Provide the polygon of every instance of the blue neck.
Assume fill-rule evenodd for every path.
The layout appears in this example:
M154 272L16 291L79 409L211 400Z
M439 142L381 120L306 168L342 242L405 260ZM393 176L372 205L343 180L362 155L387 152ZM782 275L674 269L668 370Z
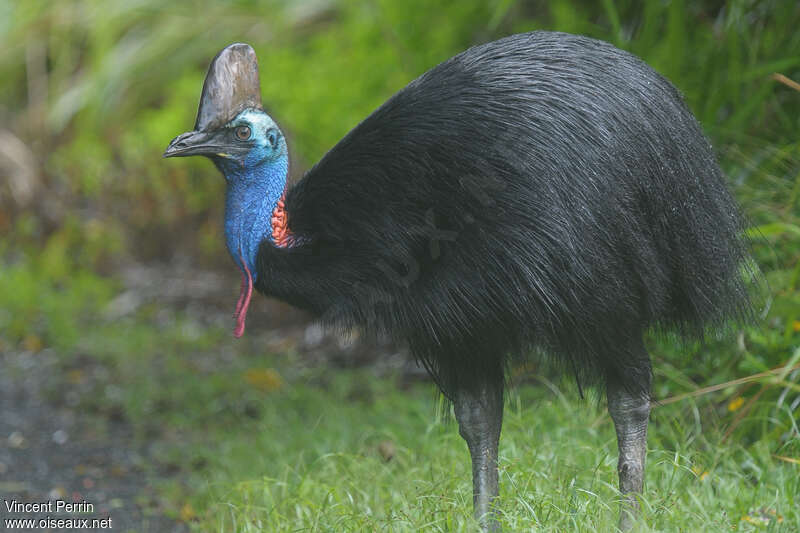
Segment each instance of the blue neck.
M272 214L285 189L288 170L288 158L284 155L270 160L263 159L252 165L247 159L242 163L226 160L218 162L227 180L225 219L225 232L227 248L232 257L241 270L243 270L242 258L252 274L254 281L257 276L255 263L259 245L266 239L272 242Z

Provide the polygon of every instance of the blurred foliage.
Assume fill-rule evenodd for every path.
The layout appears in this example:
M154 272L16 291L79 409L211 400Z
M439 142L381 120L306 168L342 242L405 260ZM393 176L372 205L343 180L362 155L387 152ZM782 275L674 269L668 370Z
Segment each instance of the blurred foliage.
M665 1L560 0L551 2L506 0L445 2L381 0L241 0L221 3L201 0L183 2L78 0L16 2L0 0L0 167L6 177L0 184L0 335L15 344L34 334L48 344L68 348L85 321L83 308L99 307L113 295L113 282L102 279L129 261L169 260L180 253L200 265L228 264L221 233L223 184L212 165L202 160L163 161L160 155L171 138L192 127L205 70L217 50L233 41L248 41L260 57L263 100L289 134L295 178L387 97L430 67L469 46L516 32L550 28L603 38L640 56L675 83L712 138L737 196L760 238L753 252L771 287L763 327L747 331L736 349L729 337L687 348L670 339L657 341L654 351L664 377L664 394L771 368L788 360L800 339L800 93L772 79L774 71L800 81L800 4L793 0Z
M80 209L81 220L99 219L108 239L124 239L120 250L132 251L140 258L162 258L180 248L209 261L223 256L220 234L221 181L207 161L163 162L159 155L170 139L192 126L205 70L211 57L226 43L242 40L253 44L260 58L264 100L289 133L297 176L387 97L427 69L468 46L515 32L546 28L586 34L606 39L641 56L678 85L722 152L734 151L726 163L737 185L762 188L766 172L795 183L789 168L797 159L796 134L800 129L800 97L768 77L775 70L800 79L800 9L795 1L667 2L517 2L508 0L447 2L407 1L286 1L190 2L67 0L5 3L0 36L0 118L33 153L40 185L37 203L42 215L42 238L61 225L62 215ZM1 224L16 235L16 218L3 217ZM761 205L746 205L749 209L757 213ZM790 197L796 209L799 194Z
M288 517L285 527L353 512L346 504L351 484L375 492L358 503L380 516L385 502L400 498L399 507L421 494L439 494L420 507L436 514L436 500L468 516L469 489L464 471L466 458L453 430L445 441L432 438L430 396L392 392L387 382L335 373L328 386L292 373L303 364L281 353L282 373L274 371L262 336L243 339L235 348L249 357L231 358L232 340L221 330L151 304L121 319L103 311L118 291L115 275L128 262L163 261L185 256L200 267L228 266L222 235L223 183L212 165L202 160L163 161L160 155L172 137L192 127L206 67L218 50L232 41L251 42L260 57L263 100L289 136L295 178L386 98L424 71L469 46L516 32L545 29L582 33L611 42L642 57L679 87L709 134L757 238L753 253L770 286L760 326L687 346L672 337L650 339L657 375L654 396L664 398L800 361L800 92L771 78L775 71L800 82L800 4L794 0L614 1L426 0L253 0L164 2L153 0L0 0L0 351L56 349L66 370L102 365L109 376L84 398L100 412L117 406L140 432L174 427L193 437L174 447L182 468L195 469L199 452L211 459L212 486L201 480L166 498L183 521L200 520L209 530L229 519L251 523L267 503ZM664 530L717 528L707 510L720 507L741 525L762 505L786 515L786 530L796 529L797 514L791 505L798 478L785 456L797 459L798 371L764 375L658 410L651 438L654 489L646 495L647 511ZM613 436L606 417L594 412L583 415L558 392L558 409L511 407L503 439L507 520L525 530L555 508L567 510L551 522L566 528L589 505L593 478L575 480L574 470L587 472L599 464L599 482L613 477ZM557 478L525 485L548 470L530 462L528 445L534 440L545 443L535 460L551 465L550 450L572 449L577 454L555 470ZM351 382L371 389L378 406L353 408L351 395L338 390ZM373 450L379 438L398 442L398 457L376 476L381 461ZM436 468L456 486L412 488ZM283 479L251 480L278 463L289 465ZM587 519L598 530L608 530L613 513ZM547 390L519 387L521 397L541 400ZM350 456L327 453L344 447L367 452ZM581 439L556 431L592 433ZM528 500L548 507L529 512ZM286 426L287 417L306 422ZM255 437L261 454L252 455Z

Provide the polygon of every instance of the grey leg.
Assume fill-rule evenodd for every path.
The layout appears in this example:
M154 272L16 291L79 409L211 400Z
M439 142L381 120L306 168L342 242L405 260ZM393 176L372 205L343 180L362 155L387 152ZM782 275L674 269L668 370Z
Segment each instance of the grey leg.
M503 383L501 378L494 383L485 383L469 391L460 391L454 405L455 415L459 425L459 433L466 441L471 455L473 478L473 500L475 516L485 531L499 531L499 524L496 519L492 506L498 494L498 475L497 466L498 446L502 423L503 405Z
M619 451L618 469L619 477L619 487L624 499L621 509L619 527L623 532L631 529L639 510L639 505L634 495L642 492L645 462L647 429L650 405L648 396L628 392L622 385L609 381L607 389L608 409L615 425Z

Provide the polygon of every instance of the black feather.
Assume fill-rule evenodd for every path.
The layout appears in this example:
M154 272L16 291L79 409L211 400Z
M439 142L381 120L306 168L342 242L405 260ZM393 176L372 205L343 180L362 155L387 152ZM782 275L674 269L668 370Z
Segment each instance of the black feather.
M584 384L616 378L632 389L649 387L650 367L641 351L642 333L651 328L676 329L685 334L698 334L730 317L746 316L750 308L741 269L748 256L742 221L708 141L676 89L641 60L604 42L563 33L533 32L474 47L448 60L411 82L348 134L286 194L289 229L300 238L293 248L279 249L263 242L258 256L258 289L346 327L356 326L406 342L448 396L484 376L501 373L510 357L542 352L550 354Z

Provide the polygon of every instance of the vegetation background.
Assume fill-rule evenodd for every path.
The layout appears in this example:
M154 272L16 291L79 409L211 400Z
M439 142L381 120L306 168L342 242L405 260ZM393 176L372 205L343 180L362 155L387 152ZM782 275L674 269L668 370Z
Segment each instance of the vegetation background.
M517 32L546 29L580 33L606 40L643 58L678 86L710 137L757 238L753 253L769 284L759 327L736 330L688 347L671 338L650 339L656 370L655 397L666 400L654 412L644 517L655 530L800 530L800 442L797 423L800 397L800 101L800 17L800 4L793 0L543 1L306 0L302 1L0 0L0 354L7 393L0 422L0 495L88 494L117 517L135 507L125 526L137 531L191 528L199 530L458 530L471 527L468 456L454 429L437 419L432 384L409 384L412 373L393 347L363 347L325 338L302 315L261 299L244 341L234 343L227 332L239 278L224 250L222 233L223 183L207 160L162 161L161 153L171 138L192 126L207 64L219 49L233 41L251 42L260 57L263 99L289 136L295 178L388 96L434 65L469 46ZM538 373L535 367L518 370L502 443L502 510L509 529L609 531L614 521L614 440L600 402L580 401L573 385ZM99 451L122 446L141 454L92 467L83 456L67 459L66 445L83 451L91 442ZM19 429L8 417L28 409L55 413L44 428ZM50 453L65 459L38 479L25 465Z

